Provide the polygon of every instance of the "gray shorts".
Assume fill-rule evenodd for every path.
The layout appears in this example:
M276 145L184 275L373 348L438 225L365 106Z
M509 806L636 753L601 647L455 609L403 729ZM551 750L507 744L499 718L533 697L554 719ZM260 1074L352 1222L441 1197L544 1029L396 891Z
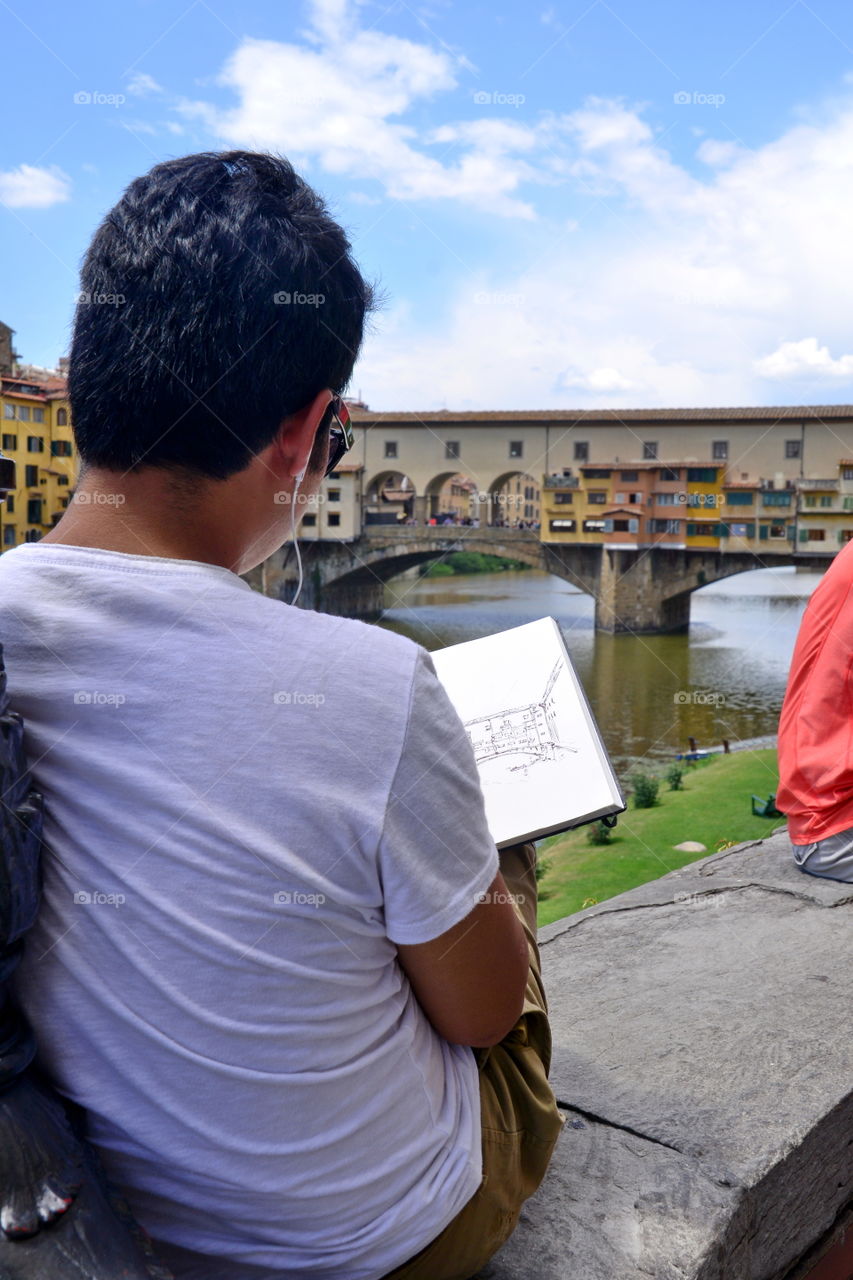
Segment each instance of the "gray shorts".
M806 845L792 845L794 860L801 870L808 874L853 883L853 828L827 837L820 841Z

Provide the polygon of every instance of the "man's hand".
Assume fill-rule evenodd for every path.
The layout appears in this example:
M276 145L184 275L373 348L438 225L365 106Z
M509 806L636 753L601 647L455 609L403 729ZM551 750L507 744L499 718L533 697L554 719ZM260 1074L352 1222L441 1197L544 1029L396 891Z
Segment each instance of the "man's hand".
M500 872L488 890L466 918L435 940L419 945L398 945L399 960L420 1004L436 1031L449 1041L473 1047L487 1047L497 1044L512 1028L521 1014L529 965L528 947L524 930Z

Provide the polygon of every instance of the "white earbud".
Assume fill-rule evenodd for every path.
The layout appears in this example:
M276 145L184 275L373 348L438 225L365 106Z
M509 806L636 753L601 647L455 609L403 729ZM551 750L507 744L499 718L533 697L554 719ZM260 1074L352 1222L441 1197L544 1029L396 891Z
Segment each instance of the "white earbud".
M291 538L294 544L298 569L298 582L296 591L290 603L294 606L302 590L303 580L303 569L300 548L295 526L295 515L296 499L301 482L305 474L304 469L295 475L294 482L293 499L291 505Z

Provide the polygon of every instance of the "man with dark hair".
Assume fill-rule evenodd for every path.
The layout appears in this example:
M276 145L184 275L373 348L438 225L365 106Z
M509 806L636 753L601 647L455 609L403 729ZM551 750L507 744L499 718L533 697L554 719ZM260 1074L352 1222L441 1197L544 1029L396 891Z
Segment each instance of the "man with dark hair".
M267 154L198 154L162 164L132 183L96 233L84 263L71 352L70 397L83 468L73 500L53 532L0 557L2 633L13 706L25 719L31 768L47 804L44 901L16 978L16 995L36 1026L43 1066L64 1094L82 1105L106 1170L179 1278L270 1280L275 1277L436 1280L473 1275L502 1243L543 1174L562 1122L546 1080L551 1043L535 945L535 852L531 844L498 853L489 836L472 748L424 650L405 638L358 622L300 610L255 593L241 577L295 534L295 497L312 495L348 445L345 391L372 299L341 229L286 161Z

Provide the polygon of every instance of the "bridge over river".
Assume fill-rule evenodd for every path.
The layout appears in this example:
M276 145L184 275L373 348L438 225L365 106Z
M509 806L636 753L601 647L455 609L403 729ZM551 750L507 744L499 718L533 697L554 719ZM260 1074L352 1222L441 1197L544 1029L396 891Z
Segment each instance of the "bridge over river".
M804 555L787 548L775 553L735 552L653 546L637 550L595 545L541 543L538 531L509 528L456 526L366 525L360 537L351 541L301 541L300 546L304 569L304 583L299 605L334 614L374 619L382 614L385 582L407 570L459 550L511 558L562 578L595 598L595 628L607 632L653 633L685 630L689 623L691 593L706 585L751 570L797 564L819 573L827 568L828 555ZM291 600L298 577L294 545L288 544L248 576L253 585L278 598Z

